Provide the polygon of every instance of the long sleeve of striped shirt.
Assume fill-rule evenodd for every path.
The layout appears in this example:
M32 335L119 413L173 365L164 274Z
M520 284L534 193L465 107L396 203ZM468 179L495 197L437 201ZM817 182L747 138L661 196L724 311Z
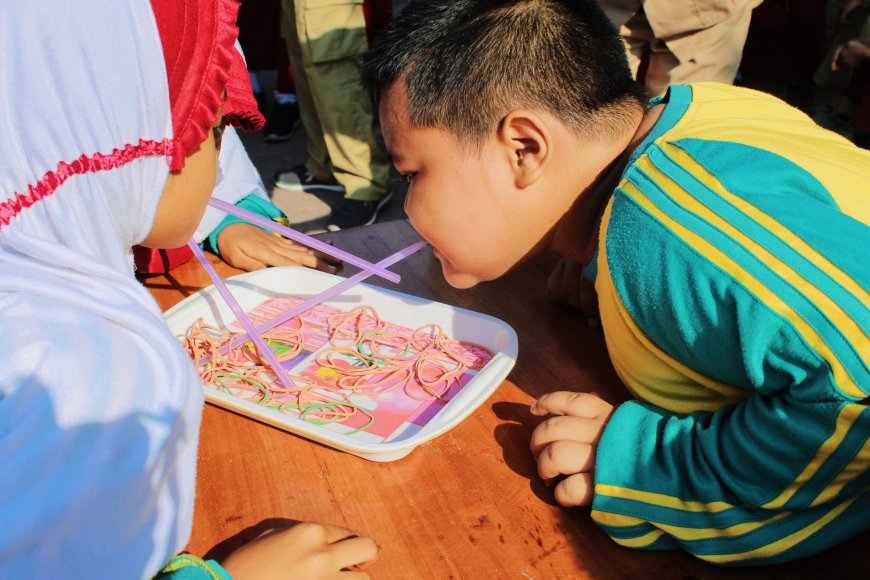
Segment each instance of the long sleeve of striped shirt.
M827 548L870 527L870 292L870 154L815 126L805 115L766 95L723 85L702 84L671 87L660 122L634 155L603 217L595 284L609 353L619 376L638 399L618 407L608 424L598 447L592 517L618 544L645 549L684 549L705 560L725 564L771 563L799 558Z

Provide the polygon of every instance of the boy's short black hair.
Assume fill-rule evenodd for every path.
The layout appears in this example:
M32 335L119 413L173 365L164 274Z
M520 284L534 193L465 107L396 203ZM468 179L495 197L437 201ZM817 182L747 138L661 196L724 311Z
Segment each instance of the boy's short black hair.
M457 136L461 141L481 144L507 112L522 107L545 111L582 136L594 139L615 135L626 127L645 104L644 89L632 79L622 40L596 0L419 0L409 3L382 34L365 57L362 70L363 82L374 101L397 80L405 79L412 126L444 128Z

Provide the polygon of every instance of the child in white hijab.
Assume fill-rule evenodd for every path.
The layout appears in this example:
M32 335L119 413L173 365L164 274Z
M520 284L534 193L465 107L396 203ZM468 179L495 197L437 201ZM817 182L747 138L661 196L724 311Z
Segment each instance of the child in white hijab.
M225 123L248 129L262 125L235 42L236 0L90 0L86 2L31 0L0 5L0 354L0 578L146 578L157 574L187 543L191 531L198 431L203 400L201 384L188 358L166 327L159 307L132 274L129 251L133 245L178 247L193 235L214 185L220 138ZM375 543L332 526L306 524L254 541L219 565L188 557L169 565L166 575L205 573L206 578L334 577L341 569L375 558Z
M249 271L272 266L304 266L335 274L341 267L340 261L270 232L212 207L208 207L193 237L202 249L215 253L233 267ZM269 198L259 173L247 153L233 126L228 126L223 136L218 165L217 181L212 197L285 225L290 223L286 215ZM193 258L192 251L185 245L175 249L157 249L138 246L133 247L137 273L143 275L164 273Z

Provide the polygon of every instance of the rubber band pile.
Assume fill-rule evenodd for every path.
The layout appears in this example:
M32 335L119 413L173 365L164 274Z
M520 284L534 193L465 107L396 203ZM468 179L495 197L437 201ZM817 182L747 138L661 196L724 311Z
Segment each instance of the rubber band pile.
M368 430L376 420L370 405L361 404L363 397L378 397L401 388L405 396L419 401L448 399L458 392L470 371L479 371L494 355L482 345L452 339L435 323L412 330L384 321L372 307L360 306L348 312L319 306L261 334L262 338L285 370L289 367L295 372L290 376L295 386L288 388L278 381L269 364L250 341L222 353L220 349L241 332L220 329L198 320L181 340L194 362L203 382L231 394L286 413L298 414L302 419L318 424L349 423L359 425L347 434ZM265 302L251 313L267 318L275 314ZM313 344L312 336L322 324L326 335ZM366 416L361 423L358 414Z
M422 239L374 264L295 230L212 197L208 205L349 263L363 270L308 299L270 312L254 324L193 239L187 244L244 330L239 333L196 322L182 339L205 384L282 412L298 414L303 420L325 425L337 425L350 435L362 431L383 441L408 425L417 425L437 410L437 403L447 400L494 356L486 347L450 339L434 323L411 331L382 321L374 310L365 306L344 313L321 303L373 275L398 283L401 277L386 268L428 245ZM306 344L305 316L331 309L335 315L327 320L327 337L316 344ZM291 377L287 369L302 366L296 358L306 359L315 352L315 360ZM261 304L256 310L270 310L269 304Z

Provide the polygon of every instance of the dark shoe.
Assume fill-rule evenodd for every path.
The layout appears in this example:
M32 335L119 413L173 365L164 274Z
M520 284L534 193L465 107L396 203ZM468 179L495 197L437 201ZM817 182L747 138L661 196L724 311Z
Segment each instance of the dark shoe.
M326 227L328 231L336 231L353 227L365 225L370 225L375 222L379 212L387 203L391 199L392 195L388 193L381 200L375 201L361 201L349 199L345 199L338 208L332 212Z
M276 103L264 128L264 140L268 142L278 142L285 141L291 138L295 129L299 122L299 116L298 103L294 102L292 103L282 104Z
M276 187L288 191L302 191L308 193L319 190L324 191L344 192L345 190L343 186L334 181L322 181L314 177L304 164L290 169L280 170L274 175L274 179Z

